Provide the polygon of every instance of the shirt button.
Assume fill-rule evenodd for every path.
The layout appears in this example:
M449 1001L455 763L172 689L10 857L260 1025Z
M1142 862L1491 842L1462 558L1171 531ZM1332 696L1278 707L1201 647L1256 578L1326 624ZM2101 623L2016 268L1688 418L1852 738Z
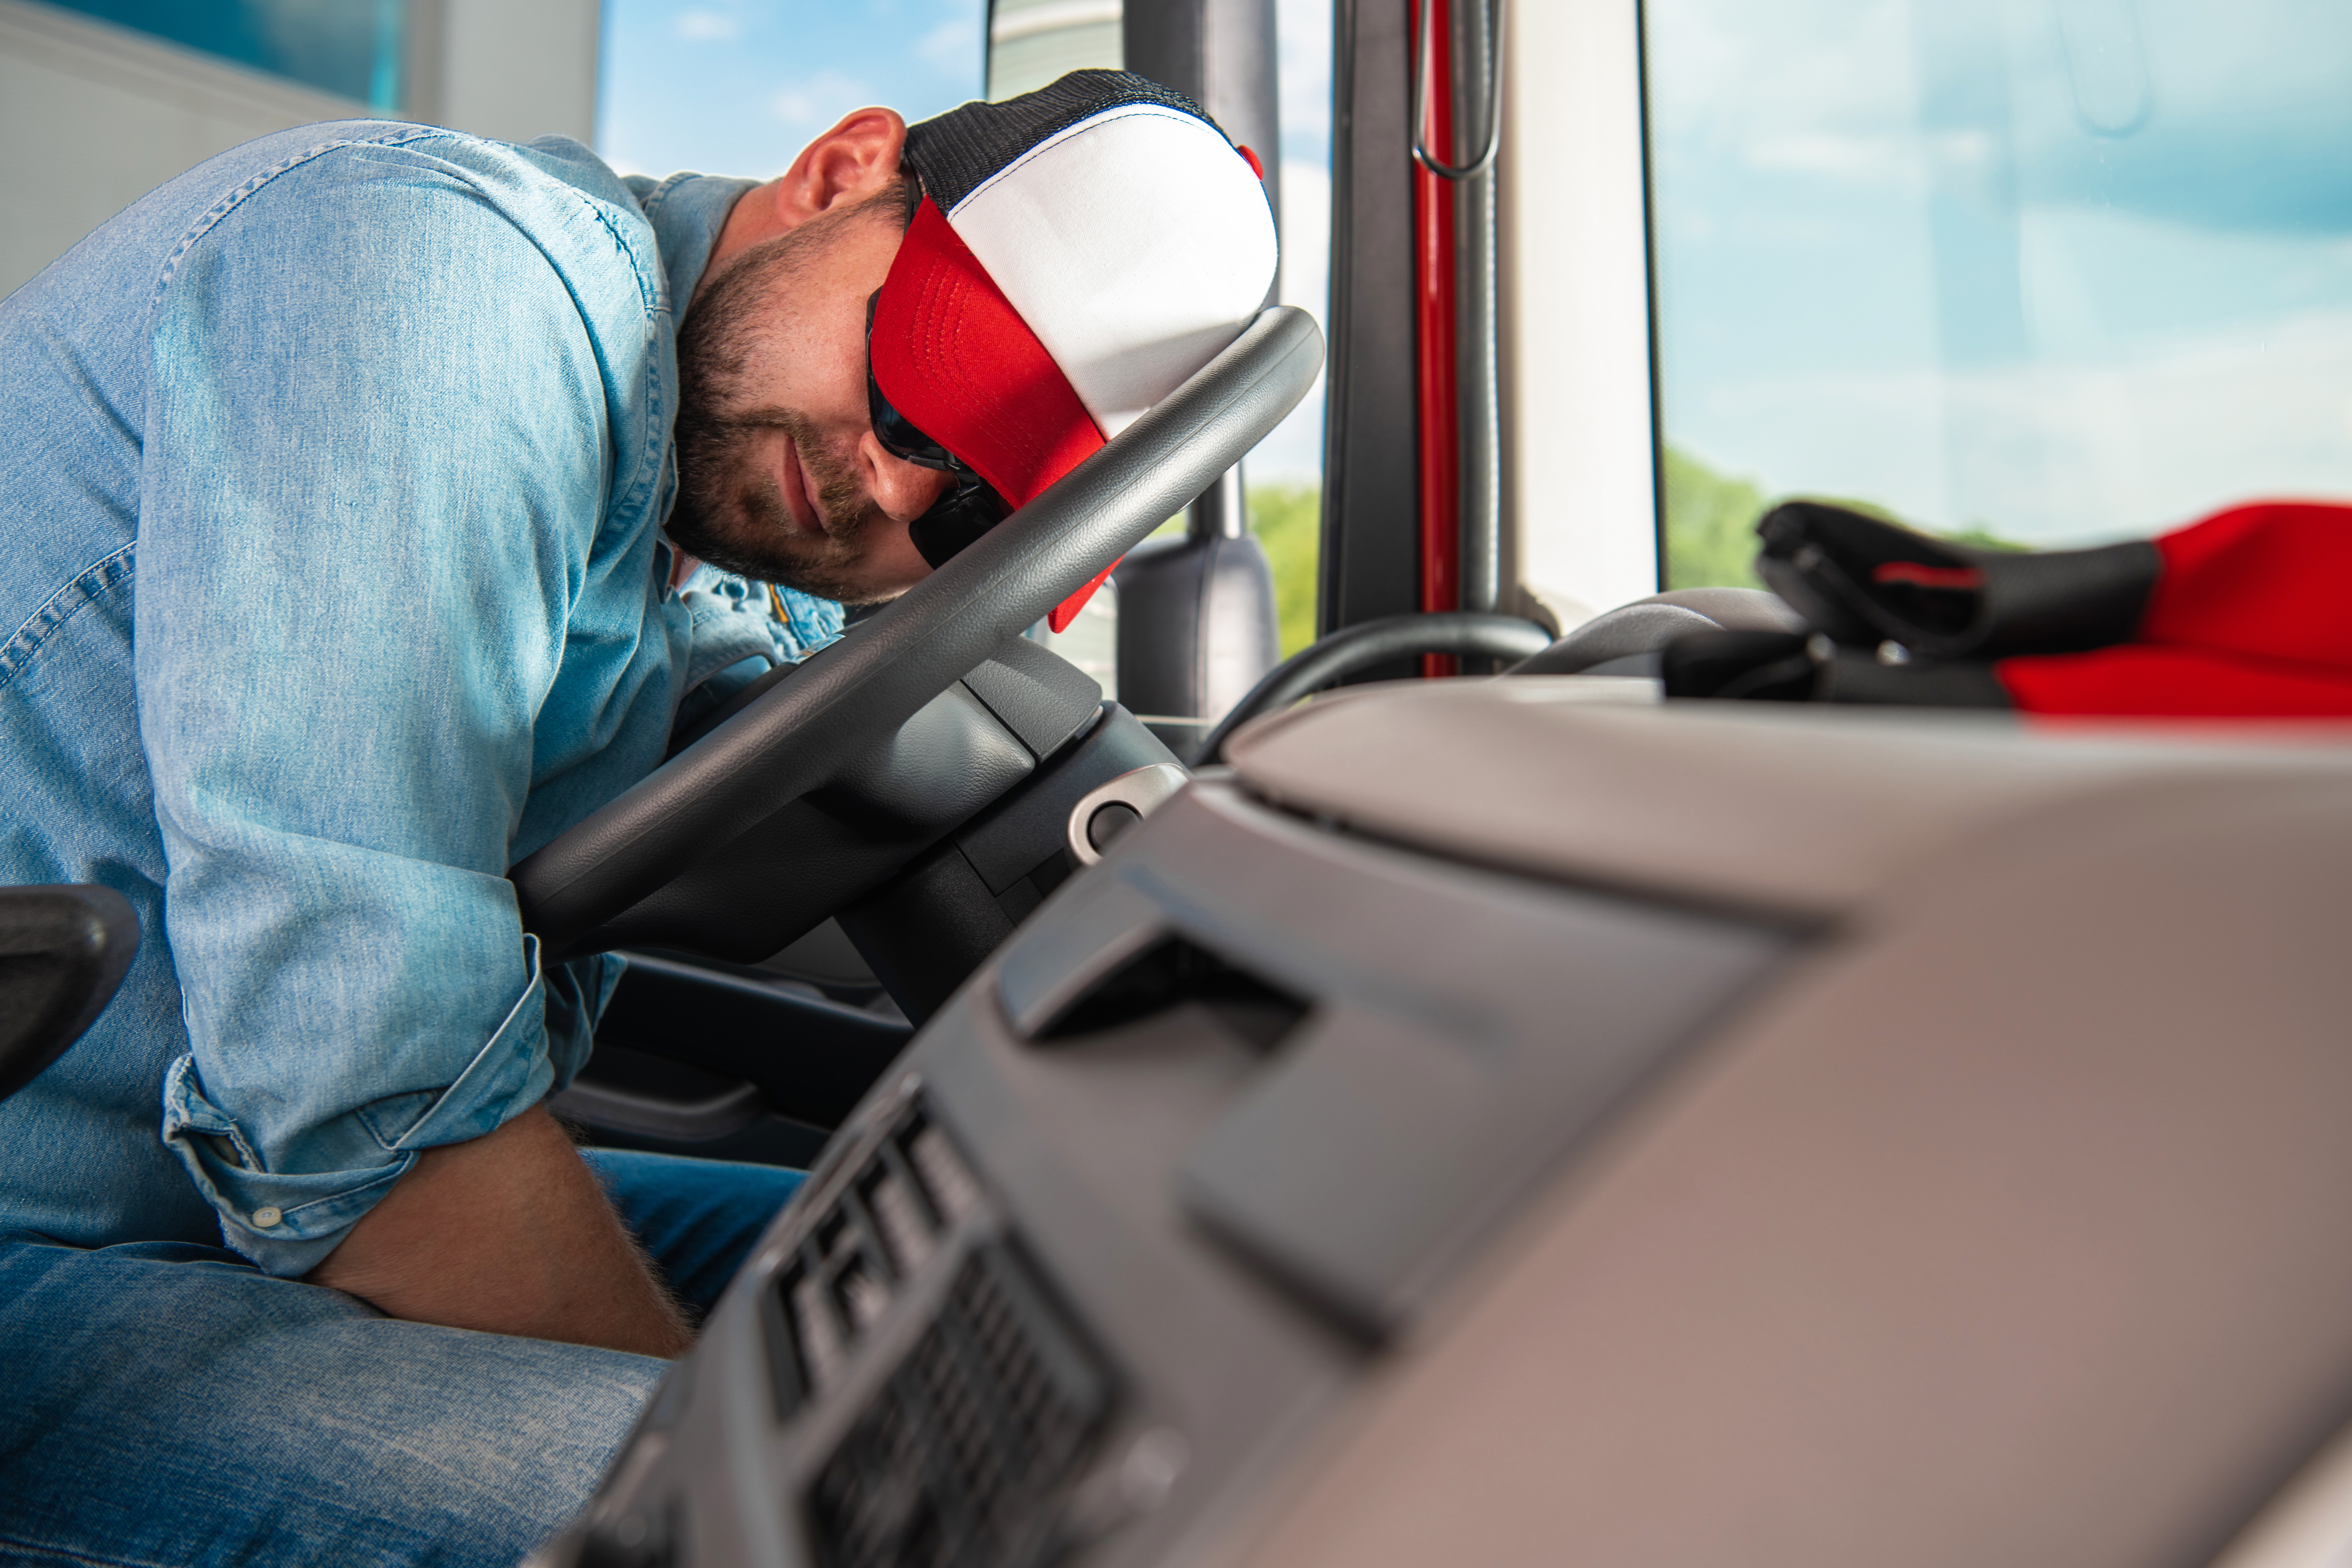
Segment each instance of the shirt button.
M264 1206L253 1212L251 1218L255 1226L265 1229L274 1227L279 1224L283 1216L280 1209L275 1206Z

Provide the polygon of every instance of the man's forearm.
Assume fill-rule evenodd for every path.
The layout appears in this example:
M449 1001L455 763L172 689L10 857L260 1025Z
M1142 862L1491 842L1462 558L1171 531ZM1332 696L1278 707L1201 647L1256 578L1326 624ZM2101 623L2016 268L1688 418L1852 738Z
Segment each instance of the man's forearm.
M666 1357L680 1354L692 1336L613 1212L593 1174L548 1112L536 1108L479 1140L429 1150L307 1279L362 1298L394 1318L584 1344Z

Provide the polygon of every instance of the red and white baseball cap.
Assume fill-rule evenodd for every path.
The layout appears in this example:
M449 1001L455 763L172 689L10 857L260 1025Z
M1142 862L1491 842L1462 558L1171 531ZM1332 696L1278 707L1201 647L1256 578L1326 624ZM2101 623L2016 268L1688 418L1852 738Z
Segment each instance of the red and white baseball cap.
M1277 237L1257 164L1188 98L1130 73L1085 69L1004 103L972 102L909 128L903 162L921 197L874 309L869 343L874 385L899 420L958 458L1013 508L1034 499L1232 343L1267 297L1275 279ZM1058 630L1099 584L1099 577L1053 614Z

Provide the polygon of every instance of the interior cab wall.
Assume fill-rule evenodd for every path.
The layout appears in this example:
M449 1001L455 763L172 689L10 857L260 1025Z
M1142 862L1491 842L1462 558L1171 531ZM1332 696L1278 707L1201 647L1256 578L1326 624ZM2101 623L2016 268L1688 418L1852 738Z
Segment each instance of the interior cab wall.
M1646 184L1641 7L1637 0L1507 0L1502 154L1497 162L1505 582L1515 582L1568 626L1664 588L1654 363L1653 271Z
M1499 573L1494 608L1557 621L1563 629L1661 587L1639 19L1636 0L1498 0L1503 11L1502 149L1495 165L1500 479ZM1422 610L1419 487L1412 7L1366 0L1339 0L1335 8L1333 186L1329 378L1318 630Z

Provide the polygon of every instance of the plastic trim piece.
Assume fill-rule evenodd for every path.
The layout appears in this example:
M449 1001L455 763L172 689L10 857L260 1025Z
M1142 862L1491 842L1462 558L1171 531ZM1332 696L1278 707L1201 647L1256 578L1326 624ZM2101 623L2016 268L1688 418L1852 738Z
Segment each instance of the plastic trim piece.
M583 1079L548 1098L547 1106L561 1118L596 1129L678 1142L707 1142L736 1132L758 1121L766 1106L757 1087L745 1080L719 1094L697 1100L673 1100Z
M1764 591L1732 587L1710 587L1671 591L1616 607L1573 629L1549 647L1504 673L1516 676L1580 674L1619 658L1657 652L1680 635L1717 630L1803 632L1807 624L1784 600Z
M1132 808L1139 817L1146 816L1184 787L1191 776L1183 767L1163 763L1139 767L1094 789L1080 799L1068 816L1067 848L1082 868L1098 864L1105 853L1092 842L1091 826L1095 814L1107 805L1120 805Z
M728 975L656 953L630 952L627 967L598 1028L598 1041L678 1061L726 1079L750 1081L777 1115L818 1129L836 1128L908 1045L910 1027L858 1009L795 994L785 985Z

